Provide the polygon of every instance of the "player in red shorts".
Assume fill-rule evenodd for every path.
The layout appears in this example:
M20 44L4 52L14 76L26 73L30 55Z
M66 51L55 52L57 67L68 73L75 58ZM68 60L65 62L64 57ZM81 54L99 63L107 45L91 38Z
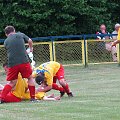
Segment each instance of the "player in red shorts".
M30 99L30 95L28 89L28 85L27 81L29 80L25 79L22 79L22 77L20 73L19 72L17 82L15 86L7 95L4 99L5 104L6 103L13 102L20 102L24 100L28 100ZM51 100L55 101L60 100L60 96L56 97L55 98L54 94L52 94L48 96L47 97L45 92L36 92L35 97L37 101L40 100L46 100L46 101L50 100L53 101ZM3 67L6 72L7 75L7 70L8 68L6 63L2 65L4 66ZM0 97L1 95L1 91L3 90L4 86L0 84ZM41 90L44 86L45 85L42 85L38 87L41 87Z
M67 82L65 81L64 76L64 70L63 66L59 63L57 62L51 61L46 63L45 63L36 68L35 69L33 72L33 76L35 79L37 84L38 82L39 86L40 84L44 84L48 85L43 89L39 89L38 87L38 91L42 92L46 92L52 89L59 90L61 93L61 98L64 94L65 91L69 97L73 97L73 95L69 88L69 86ZM58 80L60 85L63 87L59 87L56 83L56 80Z
M15 32L15 28L12 26L7 26L5 29L5 33L7 37L7 38L4 42L5 49L7 50L8 63L8 67L7 76L6 78L8 82L8 84L6 84L1 94L0 103L3 103L6 96L12 89L16 84L19 72L20 74L21 72L22 78L28 78L28 87L30 92L31 100L32 101L36 100L35 99L35 85L32 76L32 70L27 54L25 47L25 42L28 42L31 53L33 50L32 45L32 41L29 37L22 33L17 33Z

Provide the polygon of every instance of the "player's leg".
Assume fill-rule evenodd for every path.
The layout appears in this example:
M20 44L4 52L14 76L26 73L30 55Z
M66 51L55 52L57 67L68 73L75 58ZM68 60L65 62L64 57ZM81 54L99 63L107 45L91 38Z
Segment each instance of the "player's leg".
M22 64L19 66L20 72L23 78L28 78L28 88L30 92L31 101L32 100L36 99L35 98L35 84L34 80L32 76L32 69L30 63L24 63L26 64Z
M65 91L63 87L61 86L59 86L55 83L52 84L52 89L60 91L60 96L62 97L65 93Z
M29 88L31 100L34 100L35 98L35 85L34 81L32 77L32 74L28 79L28 90Z
M1 103L5 101L4 100L7 95L12 89L16 84L18 76L18 72L17 67L19 66L15 66L15 67L8 68L7 71L7 80L8 82L4 87L1 94L1 102L0 100Z
M64 88L55 83L52 84L52 89L57 90L61 92L64 92Z
M58 80L61 86L62 86L69 97L73 97L73 95L71 91L70 90L68 83L65 81L64 76L64 69L62 65L61 64L60 68L56 74Z
M65 81L64 77L63 79L59 79L59 82L61 86L65 89L65 91L69 97L73 97L72 91L71 93L68 83Z
M60 86L59 87L57 83L56 85L57 77L55 77L57 76L53 77L53 80L52 89L57 90L61 92L64 92L64 88Z
M4 102L4 98L5 99L7 95L12 89L16 84L17 80L13 80L11 81L7 84L5 85L1 93L1 101Z
M5 98L4 101L5 102L21 102L21 99L16 97L17 96L14 96L10 91Z
M65 91L63 87L62 86L58 86L58 84L56 84L57 77L55 77L57 76L53 77L53 80L52 89L60 91L60 96L62 97L65 93Z

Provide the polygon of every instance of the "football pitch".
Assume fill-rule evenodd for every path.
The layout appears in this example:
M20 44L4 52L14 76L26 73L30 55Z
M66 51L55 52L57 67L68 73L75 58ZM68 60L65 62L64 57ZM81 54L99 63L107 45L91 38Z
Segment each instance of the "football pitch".
M28 101L25 101L20 103L16 103L0 104L0 120L120 120L120 66L119 68L117 64L113 64L109 65L91 65L87 68L85 68L81 66L70 66L65 67L65 74L66 80L67 80L74 95L74 97L72 98L68 98L66 94L60 101L41 101L38 103L32 103ZM4 84L5 75L2 72L1 77L1 79L0 83ZM54 95L59 95L59 92L53 90L47 93L48 95L52 93L56 94Z

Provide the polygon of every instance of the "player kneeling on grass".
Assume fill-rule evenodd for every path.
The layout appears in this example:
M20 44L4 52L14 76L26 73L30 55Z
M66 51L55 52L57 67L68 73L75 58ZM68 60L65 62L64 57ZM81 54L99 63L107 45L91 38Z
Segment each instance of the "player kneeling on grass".
M21 102L23 100L29 100L30 98L30 92L28 90L28 81L27 79L23 79L20 73L19 73L17 82L15 86L7 95L4 100L4 102L8 103L9 102ZM56 100L60 100L60 97L54 97L54 96L53 94L49 96L46 96L45 92L38 92L35 94L35 98L39 100L51 100L55 101ZM0 95L1 97L1 93L4 87L4 86L0 84ZM7 72L7 64L4 64L3 66L6 72Z
M42 64L38 67L34 69L33 74L33 78L34 76L36 83L39 85L44 84L47 86L43 88L45 89L38 88L37 91L42 92L46 92L51 90L52 89L59 90L61 94L60 96L61 98L64 94L66 92L69 97L73 97L73 95L71 91L70 90L69 86L65 80L64 77L64 70L63 66L59 63L58 62L50 61L51 62L47 62ZM56 83L57 79L58 80L60 85L62 86L60 88Z

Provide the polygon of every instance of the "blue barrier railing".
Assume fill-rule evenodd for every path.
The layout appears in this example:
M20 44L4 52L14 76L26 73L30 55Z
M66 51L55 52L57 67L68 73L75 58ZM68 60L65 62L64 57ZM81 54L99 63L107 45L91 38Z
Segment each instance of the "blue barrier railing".
M83 34L81 35L71 35L57 36L52 36L44 37L40 37L32 38L32 40L37 42L42 41L53 41L54 39L54 41L58 39L84 39L85 40L91 38L96 38L98 36L102 37L109 36L109 37L112 36L117 36L117 34ZM3 41L6 39L0 39L0 42L1 44L5 42Z
M52 56L53 60L54 60L54 41L58 41L59 39L59 41L71 39L74 40L72 39L77 40L84 40L84 63L85 67L89 66L87 64L87 58L86 54L87 56L86 45L86 40L88 40L92 38L92 40L95 39L95 41L98 36L103 37L107 36L112 37L113 36L117 36L117 34L83 34L81 35L70 35L58 36L54 36L42 37L30 38L34 41L32 42L38 42L51 41L52 45L52 54L53 58ZM0 44L3 44L5 39L0 39Z
M73 38L78 39L84 39L93 38L97 38L97 36L103 37L107 36L112 37L113 36L117 36L117 34L84 34L80 35L72 35L58 36L54 36L42 37L32 38L33 41L37 41L46 40L50 40L63 39L75 39Z

